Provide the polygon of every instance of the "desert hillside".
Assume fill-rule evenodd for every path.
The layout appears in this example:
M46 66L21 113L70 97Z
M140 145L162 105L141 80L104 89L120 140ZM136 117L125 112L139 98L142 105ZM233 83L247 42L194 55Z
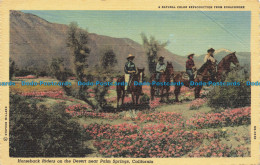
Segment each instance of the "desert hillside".
M69 50L66 46L66 41L68 26L66 25L49 22L35 15L21 12L19 11L10 11L10 56L15 62L19 68L30 67L47 67L53 57L63 57L67 66L71 66L70 54ZM102 50L107 47L111 47L114 51L118 60L117 71L121 71L126 60L126 56L130 53L136 56L135 62L138 67L143 67L147 68L147 58L142 45L128 38L116 38L90 33L89 38L90 39L89 46L91 50L89 58L89 64L91 68L97 64L101 55ZM186 57L180 56L172 53L165 49L161 50L158 55L165 56L166 61L172 61L175 70L185 70L185 65ZM250 53L246 52L240 53L238 52L237 54L240 61L246 63L250 62ZM216 58L218 59L229 53L225 49L216 52ZM195 62L197 66L200 66L203 62L204 55L195 57Z

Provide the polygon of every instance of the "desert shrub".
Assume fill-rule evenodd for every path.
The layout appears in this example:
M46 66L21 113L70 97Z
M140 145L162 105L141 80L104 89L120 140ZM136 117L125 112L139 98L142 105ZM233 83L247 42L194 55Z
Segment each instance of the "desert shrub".
M101 60L101 65L103 68L104 69L110 71L111 69L111 72L113 68L117 62L116 55L112 48L105 48L102 53L103 54Z
M62 58L53 58L51 63L50 66L50 71L53 76L57 78L56 79L60 81L61 82L66 82L70 74L69 73L67 68L65 68L64 59ZM68 96L71 96L71 88L66 86L62 86L63 90L65 91Z
M9 61L9 80L11 80L15 74L16 68L15 62L10 58Z
M84 156L84 151L83 142L84 136L81 129L80 125L71 119L70 115L64 112L65 108L63 104L58 105L48 108L43 105L39 106L34 102L23 97L15 95L11 95L10 98L10 156L13 157L78 157Z
M150 74L151 74L155 73L156 63L156 61L158 57L159 51L163 49L163 48L167 46L168 42L165 42L163 43L155 39L156 38L152 36L151 35L149 39L144 33L141 33L141 37L143 42L143 46L146 54L147 55L148 63L148 69Z
M194 100L190 103L189 108L191 110L196 110L203 106L207 103L207 99L204 98L204 99L199 98Z
M15 72L15 76L21 77L20 76L35 75L36 74L35 70L30 69L32 68L27 69L29 68L25 68L21 69L16 69Z
M227 86L217 86L212 90L208 93L208 105L216 109L219 108L233 108L249 106L251 105L251 87L246 84L247 81L250 81L250 73L247 68L243 67L240 68L232 71L226 76L225 82L238 82L241 84L238 86L233 86L235 85Z
M150 98L147 94L144 94L140 99L140 103L143 104L149 104Z

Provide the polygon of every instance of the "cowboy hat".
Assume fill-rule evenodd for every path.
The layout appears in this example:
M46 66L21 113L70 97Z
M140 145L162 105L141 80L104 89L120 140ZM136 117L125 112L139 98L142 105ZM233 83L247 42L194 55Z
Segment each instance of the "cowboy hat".
M191 57L189 56L194 56L196 54L191 53L193 54L188 55L188 59Z
M208 54L210 52L215 52L215 49L211 48L207 50Z
M159 61L164 60L164 57L162 56L160 56L158 60Z
M127 59L131 58L135 58L136 57L131 54L129 54L127 58Z

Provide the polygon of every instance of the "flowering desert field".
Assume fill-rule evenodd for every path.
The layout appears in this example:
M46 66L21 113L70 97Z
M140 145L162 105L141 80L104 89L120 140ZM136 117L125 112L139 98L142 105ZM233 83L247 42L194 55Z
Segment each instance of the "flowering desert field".
M96 111L83 101L66 95L62 88L58 86L21 86L20 81L56 81L53 79L47 78L21 79L15 81L16 85L10 87L10 93L21 97L27 102L34 102L37 107L44 106L48 108L54 107L58 105L63 105L65 113L70 116L70 120L75 121L81 129L84 137L81 141L81 146L88 148L84 152L84 157L188 157L246 157L250 156L250 139L251 107L228 108L221 110L212 108L208 106L208 100L206 96L211 87L204 87L201 93L201 98L195 100L193 90L183 86L181 93L179 103L174 102L174 95L170 95L171 102L160 102L158 97L151 101L145 106L140 108L116 109L116 95L115 86L111 86L106 97L107 102L115 109L112 111ZM143 91L146 95L150 95L150 86L143 86ZM95 97L95 92L90 87L87 91L91 97ZM125 98L126 105L132 105L130 96ZM73 86L77 81L71 80ZM171 92L175 89L171 86Z
M250 135L251 125L251 86L246 84L251 81L251 16L251 11L225 11L221 12L207 11L164 11L160 12L151 10L108 10L83 10L79 11L71 10L10 10L9 80L16 84L10 85L9 108L9 157L60 157L64 158L75 157L159 158L194 157L251 157L251 139ZM124 87L105 85L105 82L129 83L129 95L124 98L124 104L118 103L116 95L123 95ZM33 82L46 82L47 85L33 85ZM94 82L102 82L93 86L86 85ZM166 89L163 94L156 86ZM153 86L135 84L144 84L155 82ZM22 85L23 80L29 85ZM176 84L182 84L182 87L177 87ZM202 89L198 84L203 84ZM131 95L139 99L133 99Z

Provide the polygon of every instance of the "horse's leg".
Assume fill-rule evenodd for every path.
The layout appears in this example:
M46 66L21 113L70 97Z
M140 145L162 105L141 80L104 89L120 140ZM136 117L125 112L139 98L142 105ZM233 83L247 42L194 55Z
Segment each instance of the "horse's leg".
M196 86L194 90L194 93L195 99L199 97L198 94L198 92L199 88L198 90L199 86Z
M121 92L120 88L117 88L117 108L119 108L119 103L121 96Z
M154 100L154 96L155 92L154 87L152 84L150 87L151 100Z
M200 92L202 88L203 87L199 85L195 87L194 91L195 95L195 99L196 99L200 97Z
M138 104L140 95L141 94L137 94L136 97L136 104Z
M174 92L175 96L175 102L179 102L178 96L180 93L181 86L175 86Z
M132 101L134 105L135 104L135 100L134 95L135 97L134 92L131 92L132 97Z
M125 92L124 88L123 90L122 88L123 93L122 91L122 106L124 104Z
M163 102L164 99L163 98L164 86L161 86L160 89L161 89L160 93L161 91L160 96L161 94L161 98L160 102Z
M166 93L167 101L169 101L169 97L170 87L168 85L166 88Z

